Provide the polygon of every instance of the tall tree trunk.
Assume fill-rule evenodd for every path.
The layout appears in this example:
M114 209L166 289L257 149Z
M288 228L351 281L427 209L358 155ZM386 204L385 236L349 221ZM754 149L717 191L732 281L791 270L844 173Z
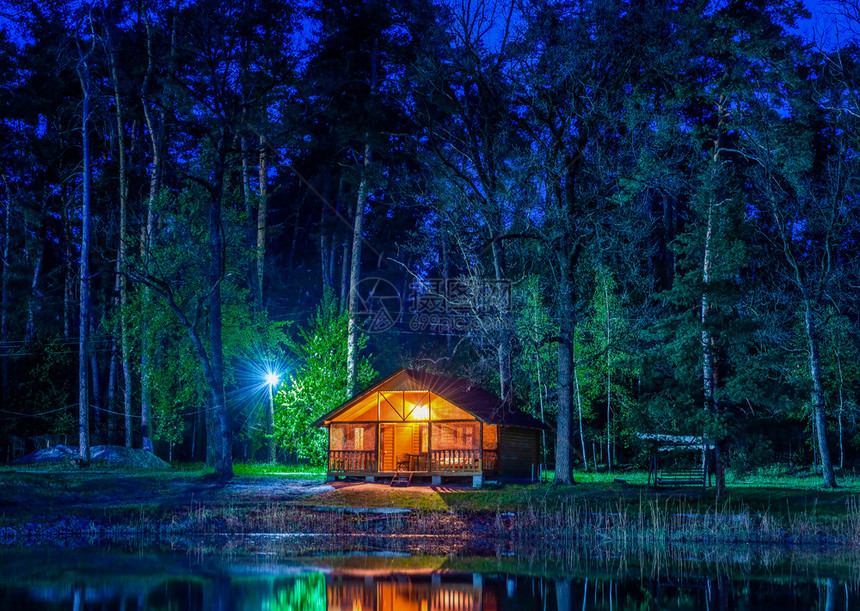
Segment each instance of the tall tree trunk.
M605 320L606 346L606 395L607 431L607 458L608 472L612 473L613 462L612 457L612 429L611 390L611 342L610 309L608 288L605 276L604 277Z
M72 329L74 328L73 313L74 288L75 284L75 274L73 268L73 251L72 246L74 238L73 239L72 222L68 202L64 202L63 209L63 338L67 340L71 338Z
M321 278L324 289L333 288L333 278L329 275L328 256L329 249L326 244L325 213L325 209L321 207L320 232L320 258ZM331 241L331 251L335 248L333 235Z
M32 250L34 250L32 269L32 275L30 287L30 294L27 309L27 319L25 335L25 343L32 343L35 338L36 330L35 317L39 292L39 287L44 250L40 236L35 236L37 241Z
M82 151L83 155L82 198L82 209L81 214L82 222L80 264L80 303L79 326L79 366L78 370L79 402L79 455L81 460L88 461L90 457L89 418L89 383L87 367L89 359L90 301L90 282L89 259L91 224L90 197L91 167L88 131L89 127L90 95L88 70L85 59L81 58L78 71L83 93L82 116Z
M123 105L120 93L116 62L116 51L112 44L109 55L111 79L113 87L116 122L118 167L118 192L120 207L120 224L118 233L115 289L119 297L121 365L123 384L124 441L127 448L133 448L132 392L130 339L128 325L128 282L125 273L127 251L128 213L128 176L125 143L125 129L123 115Z
M716 394L716 365L714 357L714 339L708 324L711 308L709 290L712 263L716 198L711 185L712 192L708 196L707 220L702 268L702 282L704 288L701 299L700 321L701 325L702 377L705 410L716 414L719 410ZM715 450L715 475L716 497L720 501L726 497L723 440L719 438L714 440ZM723 115L722 100L718 106L718 133L713 143L712 164L712 173L716 173L716 167L720 160L721 148L721 134ZM723 437L721 431L718 436Z
M573 341L575 329L574 307L570 274L570 250L565 243L558 254L559 260L559 300L560 336L558 344L558 402L556 448L555 484L569 484L574 483L572 471L572 424L571 420L572 410Z
M97 354L93 351L89 351L89 365L91 380L91 397L93 422L92 423L93 433L90 438L97 444L102 442L100 440L104 430L104 406L102 403L100 370ZM95 336L95 330L92 324L92 319L98 316L98 313L91 313L90 317L91 321L90 336L91 338Z
M573 367L573 371L575 388L578 413L579 435L580 437L583 461L584 466L584 470L588 471L588 464L586 447L584 435L584 431L582 405L582 400L578 378L577 362L574 358Z
M844 469L844 457L843 434L843 422L844 400L843 390L844 388L844 382L841 364L841 356L839 351L837 348L836 353L837 370L839 379L839 398L838 421L839 448L840 458L840 469Z
M107 444L116 445L116 432L117 428L116 409L116 400L118 380L118 372L120 365L119 360L119 344L115 335L110 340L107 386L105 404L107 412L106 416L107 422L107 432L105 436ZM114 298L114 309L119 312L119 300Z
M372 158L372 150L368 133L364 148L363 165L356 201L353 228L349 290L348 299L347 376L346 393L348 397L352 395L355 389L357 352L358 345L357 338L358 331L356 322L357 308L357 285L359 281L364 212L369 192L369 176ZM371 51L370 82L369 94L371 98L375 95L377 81L376 66L378 48L375 40Z
M0 343L5 344L8 340L8 322L9 300L8 280L9 274L9 245L11 234L11 219L13 207L11 189L5 177L1 177L4 183L6 194L6 203L4 213L4 227L2 253L0 253L2 268L2 276L0 276ZM1 358L0 363L0 397L4 405L8 405L8 358Z
M211 362L210 384L217 421L220 429L220 451L216 468L221 478L232 478L232 427L227 407L224 386L224 369L223 354L221 282L224 276L224 239L223 235L221 201L223 191L225 169L224 154L226 133L222 133L218 148L219 155L214 172L214 187L210 202L209 219L210 264L209 331Z
M246 218L248 223L253 223L251 196L250 171L250 166L248 156L248 139L244 133L238 136L240 141L241 163L241 178L244 208L246 213ZM245 111L243 111L243 128L245 125Z
M822 381L822 376L819 353L819 347L820 341L812 307L809 299L804 299L804 320L808 343L810 375L812 380L811 398L823 475L824 486L830 488L837 487L833 467L826 436L825 396Z
M341 312L346 312L348 295L348 284L351 267L350 266L350 252L351 242L348 238L348 234L343 234L341 249L341 254L342 258L341 265L341 277L339 297L340 308Z
M446 219L443 218L440 224L439 231L441 243L442 269L442 277L443 283L441 292L447 296L447 292L450 279L450 266L449 239ZM450 357L452 349L452 334L450 329L446 329L445 333L446 347L446 356Z
M149 185L149 197L147 201L146 221L141 230L141 252L145 276L149 272L151 251L155 229L155 203L161 189L166 122L165 108L170 108L171 103L169 99L158 105L160 109L157 118L153 116L148 99L148 85L154 70L154 60L152 48L152 34L151 25L144 10L143 17L146 33L147 66L141 91L141 99L145 120L150 138L152 161ZM152 452L152 443L150 437L151 390L150 368L153 356L149 343L147 317L143 316L140 332L141 350L141 428L142 448ZM168 54L168 72L172 72L175 61L177 20L174 15L170 33L170 46ZM144 284L142 300L145 312L150 309L152 301L152 287L148 284Z
M264 307L263 293L266 245L267 203L268 196L267 187L268 173L267 164L266 143L262 134L259 138L260 149L259 160L259 200L257 209L256 228L256 286L255 296L258 311L262 311Z
M154 117L147 100L148 84L154 69L154 59L152 53L152 34L149 20L143 17L146 30L147 64L141 95L145 121L149 132L152 158L145 221L141 229L141 254L144 277L149 273L151 249L153 243L155 227L155 202L161 188L162 153L164 137L164 113L158 120ZM150 371L151 367L152 349L150 345L147 320L152 301L152 288L146 283L143 288L142 303L144 314L141 320L140 332L141 352L140 362L141 380L140 394L141 398L141 426L142 448L148 451L153 451L150 436L151 388ZM173 36L171 42L171 58L173 51Z
M818 474L818 449L817 436L816 415L814 409L812 409L809 414L812 437L812 447L813 453L812 474Z
M535 353L538 393L540 415L540 419L543 423L545 417L544 412L544 391L542 379L542 369L539 348ZM540 461L544 465L546 448L546 430L541 430L541 442Z
M151 314L152 300L152 289L148 286L144 286L142 302L144 314L141 318L140 331L140 347L141 351L140 366L141 381L140 385L141 399L141 447L147 451L152 451L149 426L151 407L151 379L150 374L152 351L150 344L148 318ZM141 244L141 254L144 274L148 276L150 265L150 256L155 225L154 201L160 187L160 173L156 168L160 160L153 163L153 169L150 184L150 193L147 203L146 222L142 229Z
M220 446L213 441L218 439L218 426L216 420L216 416L211 391L209 399L204 409L205 429L205 465L208 467L216 468L219 461Z
M126 448L133 448L133 423L132 392L131 359L130 338L127 315L128 305L128 296L127 279L123 276L121 295L121 340L123 384L124 439Z
M239 135L241 163L241 181L244 207L247 225L246 236L247 243L250 250L255 251L257 218L255 218L252 202L251 176L251 165L248 160L250 154L248 144L250 137L244 131ZM254 300L254 308L256 312L260 310L257 300L256 256L254 256L254 263L248 271L248 285ZM242 110L242 125L243 131L247 126L247 110ZM243 73L246 77L247 68L243 66Z
M341 313L347 313L348 308L349 281L351 268L350 264L351 244L351 240L348 233L344 233L341 242L342 259L341 264L341 273L339 295L339 303ZM342 201L343 193L343 177L339 177L337 193L338 197L338 202ZM350 226L354 226L353 210L348 206L345 215L349 218Z
M256 274L255 299L258 311L262 311L264 307L264 279L266 244L267 210L268 191L267 187L268 175L266 145L265 138L261 135L259 139L260 150L259 155L259 197L256 221ZM269 464L274 464L276 460L276 442L274 438L274 409L273 400L271 394L266 416L266 425L268 458Z
M710 280L713 232L713 200L709 207L706 232L703 266L703 285L706 291L702 293L700 317L701 323L702 375L705 409L714 413L718 412L718 403L716 397L714 346L714 339L708 325L708 318L710 314L710 300L707 290ZM717 500L722 500L726 497L725 474L723 443L721 439L715 439L714 443L715 447L715 483Z
M502 309L502 304L499 304L500 328L500 335L497 351L501 398L504 405L509 406L513 403L511 360L511 343L510 312ZM499 284L506 280L505 271L504 253L501 245L498 240L493 240L491 245L493 258L495 279Z
M368 142L364 149L364 166L359 186L355 209L353 228L350 275L348 302L347 375L346 393L347 397L352 396L356 384L357 336L358 331L356 322L357 310L357 285L359 281L362 240L364 212L369 190L369 169L371 161L371 148Z

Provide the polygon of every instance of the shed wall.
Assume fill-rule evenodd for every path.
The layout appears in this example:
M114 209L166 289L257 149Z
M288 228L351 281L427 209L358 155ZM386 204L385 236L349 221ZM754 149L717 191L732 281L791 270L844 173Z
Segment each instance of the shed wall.
M501 426L499 430L499 473L500 477L528 478L537 473L540 456L540 432L534 429Z

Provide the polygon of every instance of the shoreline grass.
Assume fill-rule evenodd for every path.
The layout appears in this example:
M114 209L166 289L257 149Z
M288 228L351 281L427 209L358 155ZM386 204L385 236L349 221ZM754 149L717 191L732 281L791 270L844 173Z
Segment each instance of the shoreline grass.
M391 536L437 535L483 538L516 546L563 546L577 542L592 545L664 545L672 543L798 545L860 547L860 479L843 477L844 487L828 491L804 478L771 476L729 486L729 500L716 502L713 489L689 488L646 488L647 474L579 474L577 486L556 486L548 484L508 485L477 490L449 486L393 489L383 486L345 485L318 495L283 498L264 494L271 482L301 478L322 489L322 472L268 465L238 465L233 483L213 482L211 473L199 465L184 465L172 471L117 470L106 473L76 469L65 472L0 468L0 538L86 534L133 536L178 536L208 534L290 533ZM324 510L320 507L406 507L412 513L397 516ZM183 496L170 497L171 487L191 490Z
M240 536L285 535L296 537L328 536L337 539L368 536L381 537L448 537L492 545L505 544L515 549L537 549L558 552L572 546L593 546L624 551L670 547L675 544L718 545L810 546L860 549L860 504L852 502L844 519L825 520L813 513L793 514L787 518L753 512L747 507L726 506L712 509L675 500L642 498L640 504L610 506L570 500L558 508L532 504L515 511L419 511L395 514L364 512L323 511L281 503L267 503L259 507L197 504L168 509L144 506L111 508L98 513L86 512L40 519L0 521L0 543L29 538L60 538L70 536L158 538L216 535Z

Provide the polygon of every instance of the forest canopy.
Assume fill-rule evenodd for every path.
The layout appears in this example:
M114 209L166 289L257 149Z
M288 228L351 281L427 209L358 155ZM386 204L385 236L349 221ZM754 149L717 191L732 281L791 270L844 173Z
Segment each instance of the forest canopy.
M700 435L714 443L718 492L727 466L741 471L774 461L820 469L825 486L836 486L835 471L858 458L858 195L860 15L852 2L829 2L829 37L808 29L803 4L789 0L706 1L453 0L101 2L7 2L0 4L0 434L6 461L48 439L79 444L83 459L93 439L209 463L229 477L233 458L321 461L318 433L298 430L294 416L310 383L330 387L333 406L383 374L405 365L470 378L551 424L556 434L544 450L558 483L571 483L574 469L613 469L643 461L640 433ZM269 393L263 363L283 363L277 403Z

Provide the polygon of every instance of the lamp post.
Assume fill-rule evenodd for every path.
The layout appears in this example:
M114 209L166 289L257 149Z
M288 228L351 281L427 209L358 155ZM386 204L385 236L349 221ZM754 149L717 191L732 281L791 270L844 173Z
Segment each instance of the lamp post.
M273 401L274 388L279 382L279 376L274 373L268 373L265 378L269 389L269 402L266 416L267 422L268 452L268 462L273 465L276 461L276 448L273 436L274 432L274 399Z

